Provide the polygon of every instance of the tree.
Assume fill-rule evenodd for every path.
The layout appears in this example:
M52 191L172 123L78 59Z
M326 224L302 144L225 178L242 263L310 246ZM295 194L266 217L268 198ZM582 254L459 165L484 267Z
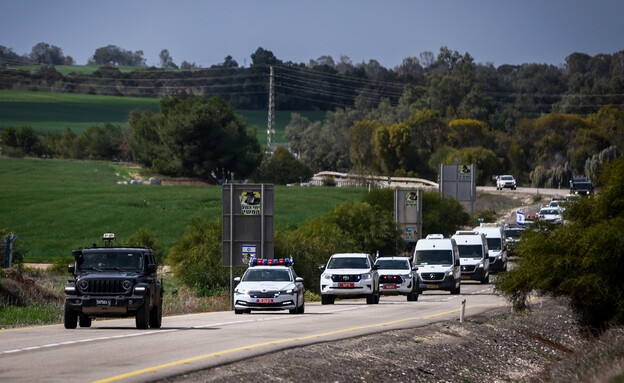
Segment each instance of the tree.
M409 128L405 123L391 125L387 127L381 127L375 131L375 149L381 163L383 170L388 173L392 173L399 169L406 169L407 159L407 154L410 148L411 142L411 133Z
M363 170L367 169L372 170L375 166L376 161L375 140L374 141L375 132L384 125L378 121L360 121L349 127L348 138L351 144L350 149L350 158L353 165Z
M177 69L178 67L173 61L172 57L171 57L169 52L167 49L163 49L160 53L159 55L161 68L168 69Z
M252 61L252 65L272 65L281 64L281 61L276 58L272 52L261 47L259 47L251 56Z
M224 61L221 65L222 67L227 68L237 68L238 66L238 65L237 61L232 58L233 57L229 55L225 57Z
M97 48L89 63L93 65L115 65L138 66L145 66L145 60L143 57L143 51L139 50L132 52L113 45L108 45L108 46Z
M42 42L41 42L32 47L29 57L32 63L39 64L63 65L65 61L65 58L62 52L62 49L56 46L52 45Z
M235 176L242 179L252 174L261 162L262 154L255 129L247 131L245 121L221 98L216 96L208 99L197 97L182 100L175 98L163 99L160 103L160 113L155 115L142 115L134 114L129 123L134 136L147 143L149 148L145 153L137 149L137 144L131 144L134 151L141 153L141 160L151 164L152 168L165 174L191 176L214 182L219 179L231 179ZM165 149L159 152L153 149Z
M599 333L610 325L621 326L624 322L624 285L621 276L624 265L624 158L620 158L609 163L600 177L601 188L595 197L568 204L564 214L565 224L556 228L547 224L539 224L533 229L526 230L518 248L519 254L517 266L501 276L496 286L517 309L525 309L527 299L530 294L549 295L568 299L581 324Z
M302 182L306 182L314 175L310 168L293 156L285 146L278 146L272 156L265 158L260 166L256 171L253 176L254 181L260 183L269 183L285 185L291 183Z

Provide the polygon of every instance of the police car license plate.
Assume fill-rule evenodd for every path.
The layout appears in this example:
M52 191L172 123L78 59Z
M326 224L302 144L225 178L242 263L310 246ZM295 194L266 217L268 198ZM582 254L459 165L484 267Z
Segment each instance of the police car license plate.
M396 289L397 287L397 285L392 284L391 284L384 285L384 288L387 289Z
M106 306L110 305L110 301L107 299L96 299L96 305L106 305Z
M437 285L427 285L428 289L439 289L439 286Z
M261 298L256 300L257 303L272 303L274 302L273 299L269 298Z
M354 287L354 284L352 283L340 283L339 287Z

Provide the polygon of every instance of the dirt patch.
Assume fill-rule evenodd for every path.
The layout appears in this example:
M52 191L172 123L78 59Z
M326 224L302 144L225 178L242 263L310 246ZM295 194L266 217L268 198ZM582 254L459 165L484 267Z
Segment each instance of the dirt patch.
M297 382L303 381L320 382L502 382L529 381L553 381L550 375L544 375L550 365L583 351L585 341L576 325L571 312L565 303L547 298L542 305L537 305L529 315L512 315L507 308L497 309L482 315L468 316L462 324L457 320L450 320L410 329L400 330L297 348L164 380L163 382Z

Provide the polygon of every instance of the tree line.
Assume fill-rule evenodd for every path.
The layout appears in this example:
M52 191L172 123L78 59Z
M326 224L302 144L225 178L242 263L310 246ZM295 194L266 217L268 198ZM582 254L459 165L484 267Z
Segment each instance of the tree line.
M204 69L184 61L179 68L166 48L160 52L160 67L141 68L130 72L120 72L118 65L145 66L143 51L128 51L113 45L98 48L88 63L103 67L91 75L74 74L62 75L53 69L68 60L60 48L39 42L29 55L19 56L9 48L0 45L0 66L32 64L43 64L38 72L3 69L0 73L0 89L25 89L124 96L155 97L177 96L183 98L200 95L206 97L219 95L237 109L265 109L268 104L269 67L274 66L275 73L276 108L280 110L333 110L337 107L353 106L357 96L365 97L373 106L385 102L396 105L407 87L411 88L411 96L420 108L436 109L445 113L448 109L471 118L479 119L498 129L508 130L521 117L533 117L554 112L584 115L597 112L604 105L624 106L624 50L609 54L588 55L576 52L567 56L562 66L531 63L516 65L503 64L497 67L490 63L477 63L469 53L462 54L443 46L436 56L431 52L423 52L417 57L407 57L395 68L385 68L375 60L355 64L345 55L336 61L329 55L305 63L279 60L273 52L260 47L250 55L252 65L243 68L229 55L223 61Z

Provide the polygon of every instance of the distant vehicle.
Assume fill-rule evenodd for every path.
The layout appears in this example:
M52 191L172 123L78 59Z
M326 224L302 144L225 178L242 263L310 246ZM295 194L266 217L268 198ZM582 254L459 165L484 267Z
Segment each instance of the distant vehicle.
M481 223L481 225L472 230L486 235L488 246L490 265L490 271L507 271L507 253L505 247L505 238L502 226L492 223Z
M446 238L441 234L430 234L424 239L419 240L416 244L414 255L413 262L418 268L419 284L420 291L427 290L448 290L452 294L460 294L461 272L459 250L455 240L450 238Z
M517 251L517 245L520 241L520 237L522 233L525 229L525 227L520 225L505 225L504 230L504 234L507 252L509 256L513 256ZM526 218L525 220L525 226L526 224ZM537 219L537 216L534 217Z
M573 178L570 182L570 194L583 195L590 195L594 193L594 188L591 182L587 178L582 176L578 176Z
M336 297L341 298L360 298L365 297L368 304L378 304L380 295L378 266L374 264L373 260L370 254L362 253L341 253L337 254L333 254L326 265L321 265L320 268L323 272L320 278L321 296L321 304L333 304Z
M380 294L385 295L405 295L408 301L418 301L418 283L417 266L412 266L412 261L410 257L393 257L381 257L377 259L375 263L378 266Z
M485 234L472 231L465 231L459 230L452 237L456 241L460 254L461 276L462 280L476 280L483 284L489 283L489 271L490 267L486 235Z
M512 175L500 175L496 177L496 184L497 190L501 190L505 188L509 188L513 190L516 190L517 184L516 186L516 181Z
M288 309L290 314L303 314L305 309L305 291L302 278L297 276L292 266L292 259L260 259L252 258L249 267L242 276L234 279L238 284L234 291L234 304L235 314L249 313L253 310L284 310Z
M557 207L547 207L540 209L538 215L539 219L545 221L550 222L554 224L562 224L562 216L561 209Z

